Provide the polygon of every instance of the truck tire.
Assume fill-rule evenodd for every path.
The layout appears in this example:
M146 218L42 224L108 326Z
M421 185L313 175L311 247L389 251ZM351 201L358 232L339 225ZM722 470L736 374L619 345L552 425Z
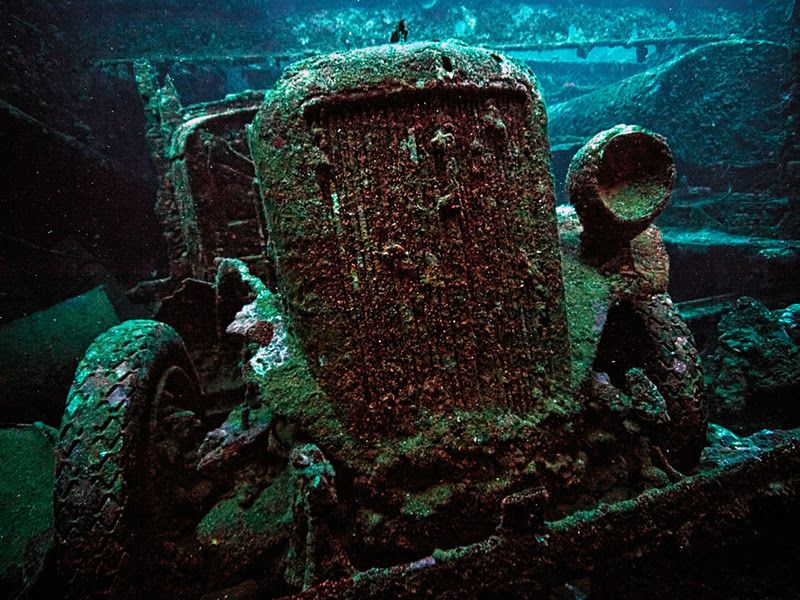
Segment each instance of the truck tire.
M149 596L146 582L152 582L164 539L162 506L177 501L173 491L182 483L179 465L194 453L192 447L202 436L203 409L195 370L178 333L166 324L147 320L130 320L112 328L93 341L76 370L62 422L56 456L55 514L57 555L67 598L125 598ZM159 485L166 479L166 493L160 494Z
M645 333L643 367L646 374L657 387L666 401L670 421L662 443L666 455L672 465L684 472L692 470L697 464L706 441L707 415L704 399L703 378L699 356L689 328L680 316L668 294L658 294L636 304L633 309L643 321Z
M669 420L652 433L654 439L672 466L683 472L689 472L696 467L706 440L707 416L703 393L703 380L699 356L694 344L690 330L677 312L668 294L658 294L641 299L624 301L609 310L595 359L595 371L609 374L611 382L620 390L626 390L625 374L632 368L639 368L655 386L664 399Z

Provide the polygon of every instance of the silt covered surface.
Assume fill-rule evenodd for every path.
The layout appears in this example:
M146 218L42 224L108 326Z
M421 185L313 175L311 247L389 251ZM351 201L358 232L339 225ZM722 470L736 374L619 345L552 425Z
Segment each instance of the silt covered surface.
M759 182L769 184L771 180L763 178L765 171L776 177L784 120L780 109L789 56L787 46L772 42L740 39L714 43L699 47L651 69L572 100L554 105L550 111L550 131L555 143L577 142L618 123L635 123L666 136L675 155L679 171L695 185L718 185L731 182L739 188Z
M260 175L281 290L313 371L354 430L375 431L393 421L393 432L410 432L420 408L439 410L495 405L524 409L543 408L542 399L557 392L566 375L563 301L543 103L530 75L500 55L451 44L411 44L348 53L298 64L289 71L253 124L251 147Z

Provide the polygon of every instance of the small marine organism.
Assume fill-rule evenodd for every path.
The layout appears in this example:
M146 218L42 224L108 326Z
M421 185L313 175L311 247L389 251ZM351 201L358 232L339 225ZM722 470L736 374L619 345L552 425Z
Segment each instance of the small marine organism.
M408 34L408 30L407 25L405 19L401 19L396 25L394 30L391 35L390 39L390 43L395 43L399 42L402 35L402 41L407 41Z

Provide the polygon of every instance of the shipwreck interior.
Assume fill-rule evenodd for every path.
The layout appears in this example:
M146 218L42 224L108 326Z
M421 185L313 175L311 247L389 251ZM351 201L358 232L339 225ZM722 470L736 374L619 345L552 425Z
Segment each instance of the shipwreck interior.
M642 598L796 598L800 587L800 7L794 0L567 0L560 2L234 0L200 3L181 0L8 1L0 21L0 150L5 159L0 193L0 598Z

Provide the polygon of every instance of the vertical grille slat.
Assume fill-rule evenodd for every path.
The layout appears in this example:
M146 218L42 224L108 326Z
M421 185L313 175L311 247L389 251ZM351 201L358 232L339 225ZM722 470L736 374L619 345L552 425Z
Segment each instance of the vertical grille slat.
M530 367L538 357L536 305L544 301L533 292L520 258L525 241L515 210L534 210L539 203L531 198L511 153L525 147L525 106L514 99L436 96L412 104L375 107L358 106L325 112L320 123L328 141L327 155L332 165L331 191L337 196L336 232L342 280L349 283L342 302L347 306L347 323L360 351L342 366L360 373L369 403L392 404L397 412L424 402L473 410L485 402L519 409L531 405L530 390L537 383ZM487 123L488 116L499 114L508 122L504 131Z

